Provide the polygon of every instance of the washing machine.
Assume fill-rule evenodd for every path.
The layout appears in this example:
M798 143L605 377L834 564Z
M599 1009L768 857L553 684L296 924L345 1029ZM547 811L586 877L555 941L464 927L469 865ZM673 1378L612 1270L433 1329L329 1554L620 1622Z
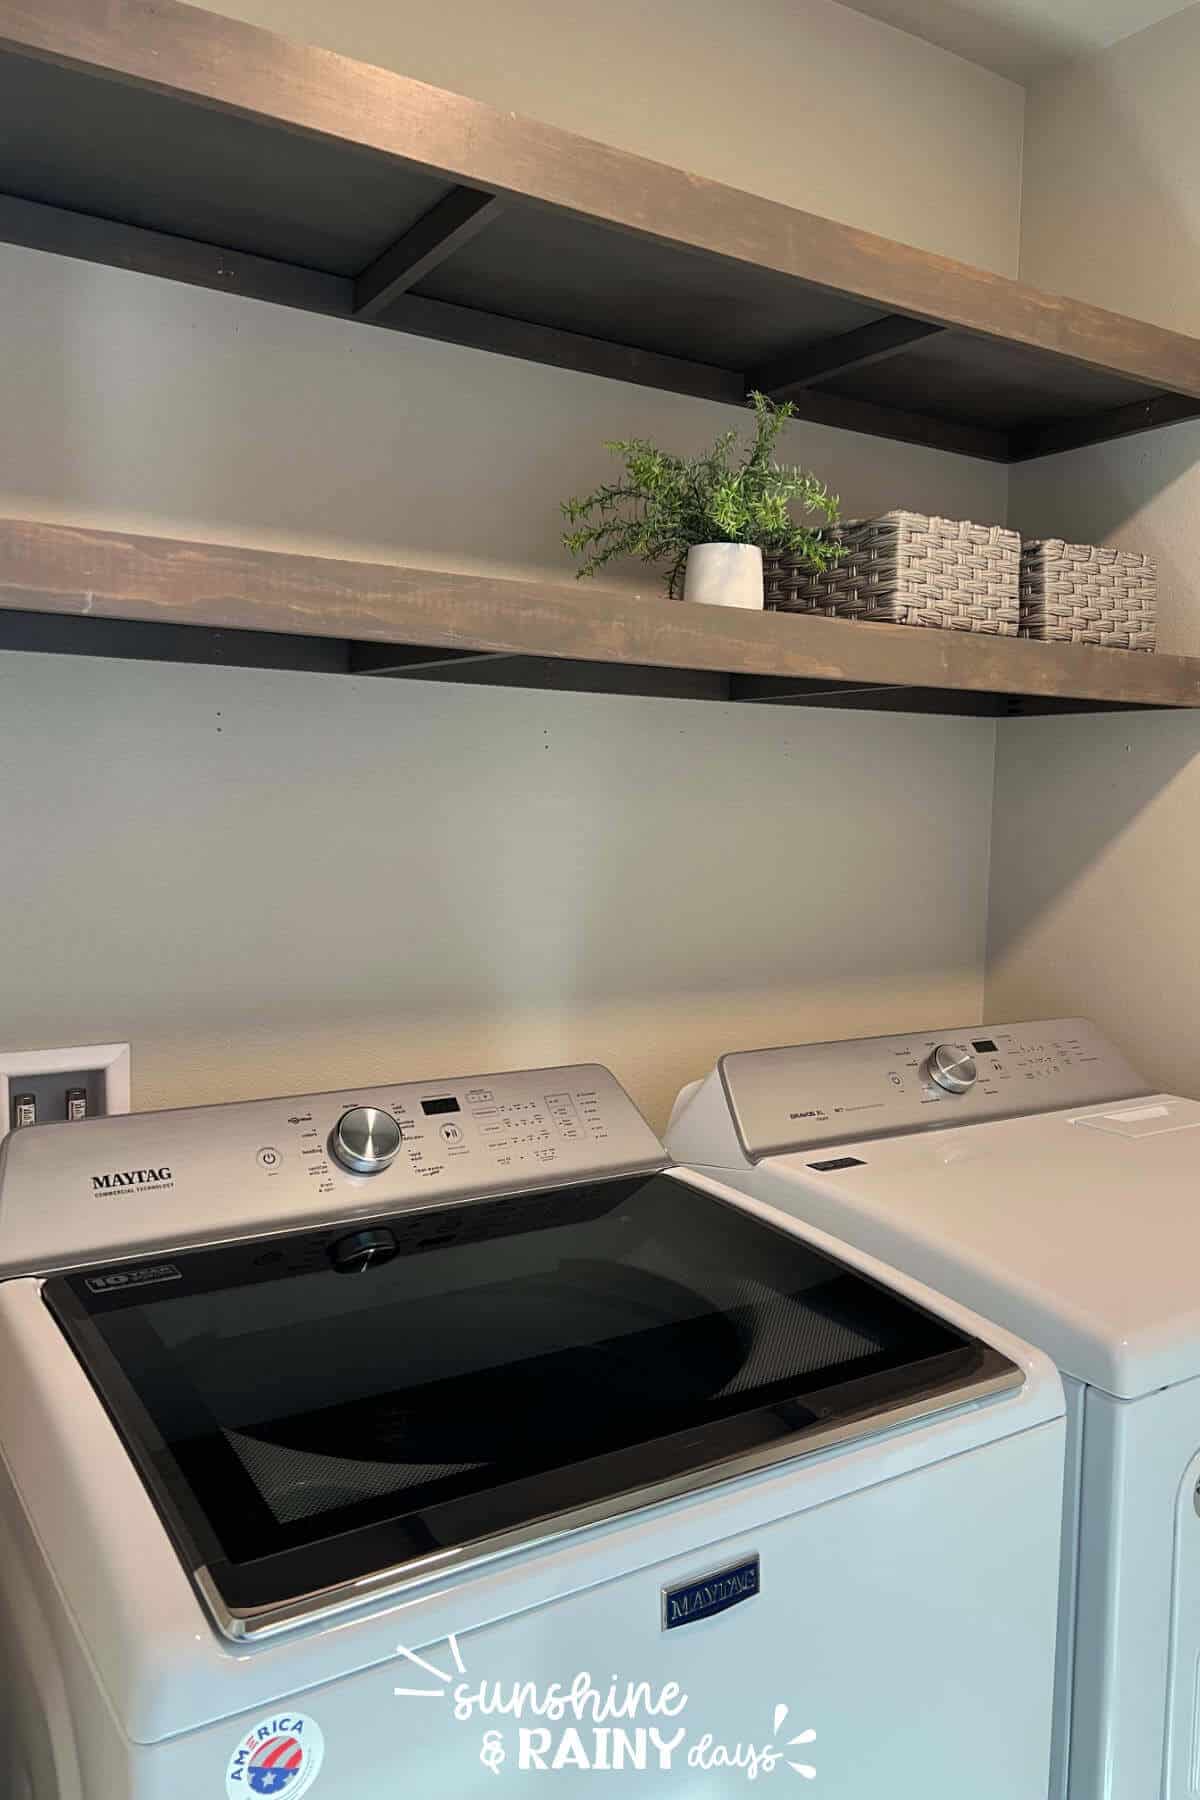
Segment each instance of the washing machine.
M497 1796L548 1773L563 1797L601 1792L727 1796L751 1781L856 1800L1031 1800L1046 1790L1065 1424L1061 1385L1050 1359L861 1252L705 1177L680 1173L611 1074L576 1065L36 1127L9 1136L0 1155L0 1722L5 1800L240 1800L264 1794L349 1800Z
M666 1138L677 1159L736 1185L781 1216L814 1224L1035 1342L1053 1357L1064 1379L1068 1417L1053 1794L1078 1800L1185 1800L1200 1789L1200 1104L1155 1091L1087 1020L1058 1019L1013 1025L957 1028L729 1054L679 1097Z

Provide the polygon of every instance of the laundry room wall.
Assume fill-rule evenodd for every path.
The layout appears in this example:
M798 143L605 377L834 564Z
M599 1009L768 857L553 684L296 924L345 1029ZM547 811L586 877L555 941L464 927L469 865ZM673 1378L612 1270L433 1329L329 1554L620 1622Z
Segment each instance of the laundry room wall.
M1154 1083L1200 1095L1200 957L1200 714L1117 715L1005 722L998 733L987 1009L997 1019L1058 1012L1090 1014L1110 1031ZM1034 282L1189 333L1200 334L1200 117L1196 105L1196 72L1200 65L1200 5L1194 6L1033 88L1028 101L1022 276ZM1010 521L1027 535L1049 534L1148 551L1160 564L1160 648L1200 655L1200 421L1012 469Z
M678 1086L725 1047L977 1017L981 1012L994 729L990 723L388 682L0 655L0 1046L130 1038L136 1105L171 1105L480 1066L592 1057L611 1063L658 1123ZM695 449L737 416L726 409L8 248L0 250L0 512L17 515L432 566L569 577L556 502L605 475L604 438L644 432ZM238 15L1011 274L1016 253L1023 94L1014 85L827 1L588 6L448 0L440 7L245 0ZM832 481L853 513L899 504L990 520L1006 514L1007 472L982 462L796 425L785 449ZM645 592L638 570L613 579Z
M435 8L410 0L223 0L215 11L302 41L315 43L776 200L1013 276L1019 259L1023 88L832 0L657 0L608 0L602 8L582 0L508 0L501 12L491 0L444 0Z

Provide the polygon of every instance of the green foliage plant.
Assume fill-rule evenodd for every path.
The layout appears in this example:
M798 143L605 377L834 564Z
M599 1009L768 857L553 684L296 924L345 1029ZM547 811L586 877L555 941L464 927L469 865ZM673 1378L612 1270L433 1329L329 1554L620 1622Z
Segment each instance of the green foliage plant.
M624 478L561 504L570 528L563 533L563 544L581 561L577 577L590 577L615 558L633 557L650 564L667 563L667 591L673 598L680 593L688 552L693 546L715 542L754 545L767 552L788 554L817 571L828 567L845 553L829 530L840 518L840 501L813 474L799 467L778 464L772 455L781 429L796 409L790 403L776 404L759 391L748 397L755 415L753 440L746 446L735 429L722 433L707 453L695 459L670 455L644 439L610 441L604 447L623 460ZM812 523L799 523L791 510L796 503Z

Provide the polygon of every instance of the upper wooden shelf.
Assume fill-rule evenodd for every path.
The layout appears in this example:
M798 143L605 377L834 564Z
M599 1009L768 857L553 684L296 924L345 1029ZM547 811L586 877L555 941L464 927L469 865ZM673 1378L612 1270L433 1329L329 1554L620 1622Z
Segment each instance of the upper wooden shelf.
M326 671L359 676L401 676L778 704L808 704L983 715L1200 706L1200 659L1028 642L952 631L856 623L778 613L758 614L571 585L458 574L84 529L22 520L0 520L0 649Z
M765 200L172 0L0 0L0 239L499 353L735 403L753 386L792 400L809 420L1004 461L1024 459L1200 415L1200 342Z

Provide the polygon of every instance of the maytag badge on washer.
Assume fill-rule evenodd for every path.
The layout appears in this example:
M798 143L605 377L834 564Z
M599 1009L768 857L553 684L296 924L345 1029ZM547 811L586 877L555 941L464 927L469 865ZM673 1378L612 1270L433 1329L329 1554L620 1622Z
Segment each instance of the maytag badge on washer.
M760 1557L756 1554L699 1578L661 1588L662 1630L668 1631L715 1616L757 1595L760 1591Z

